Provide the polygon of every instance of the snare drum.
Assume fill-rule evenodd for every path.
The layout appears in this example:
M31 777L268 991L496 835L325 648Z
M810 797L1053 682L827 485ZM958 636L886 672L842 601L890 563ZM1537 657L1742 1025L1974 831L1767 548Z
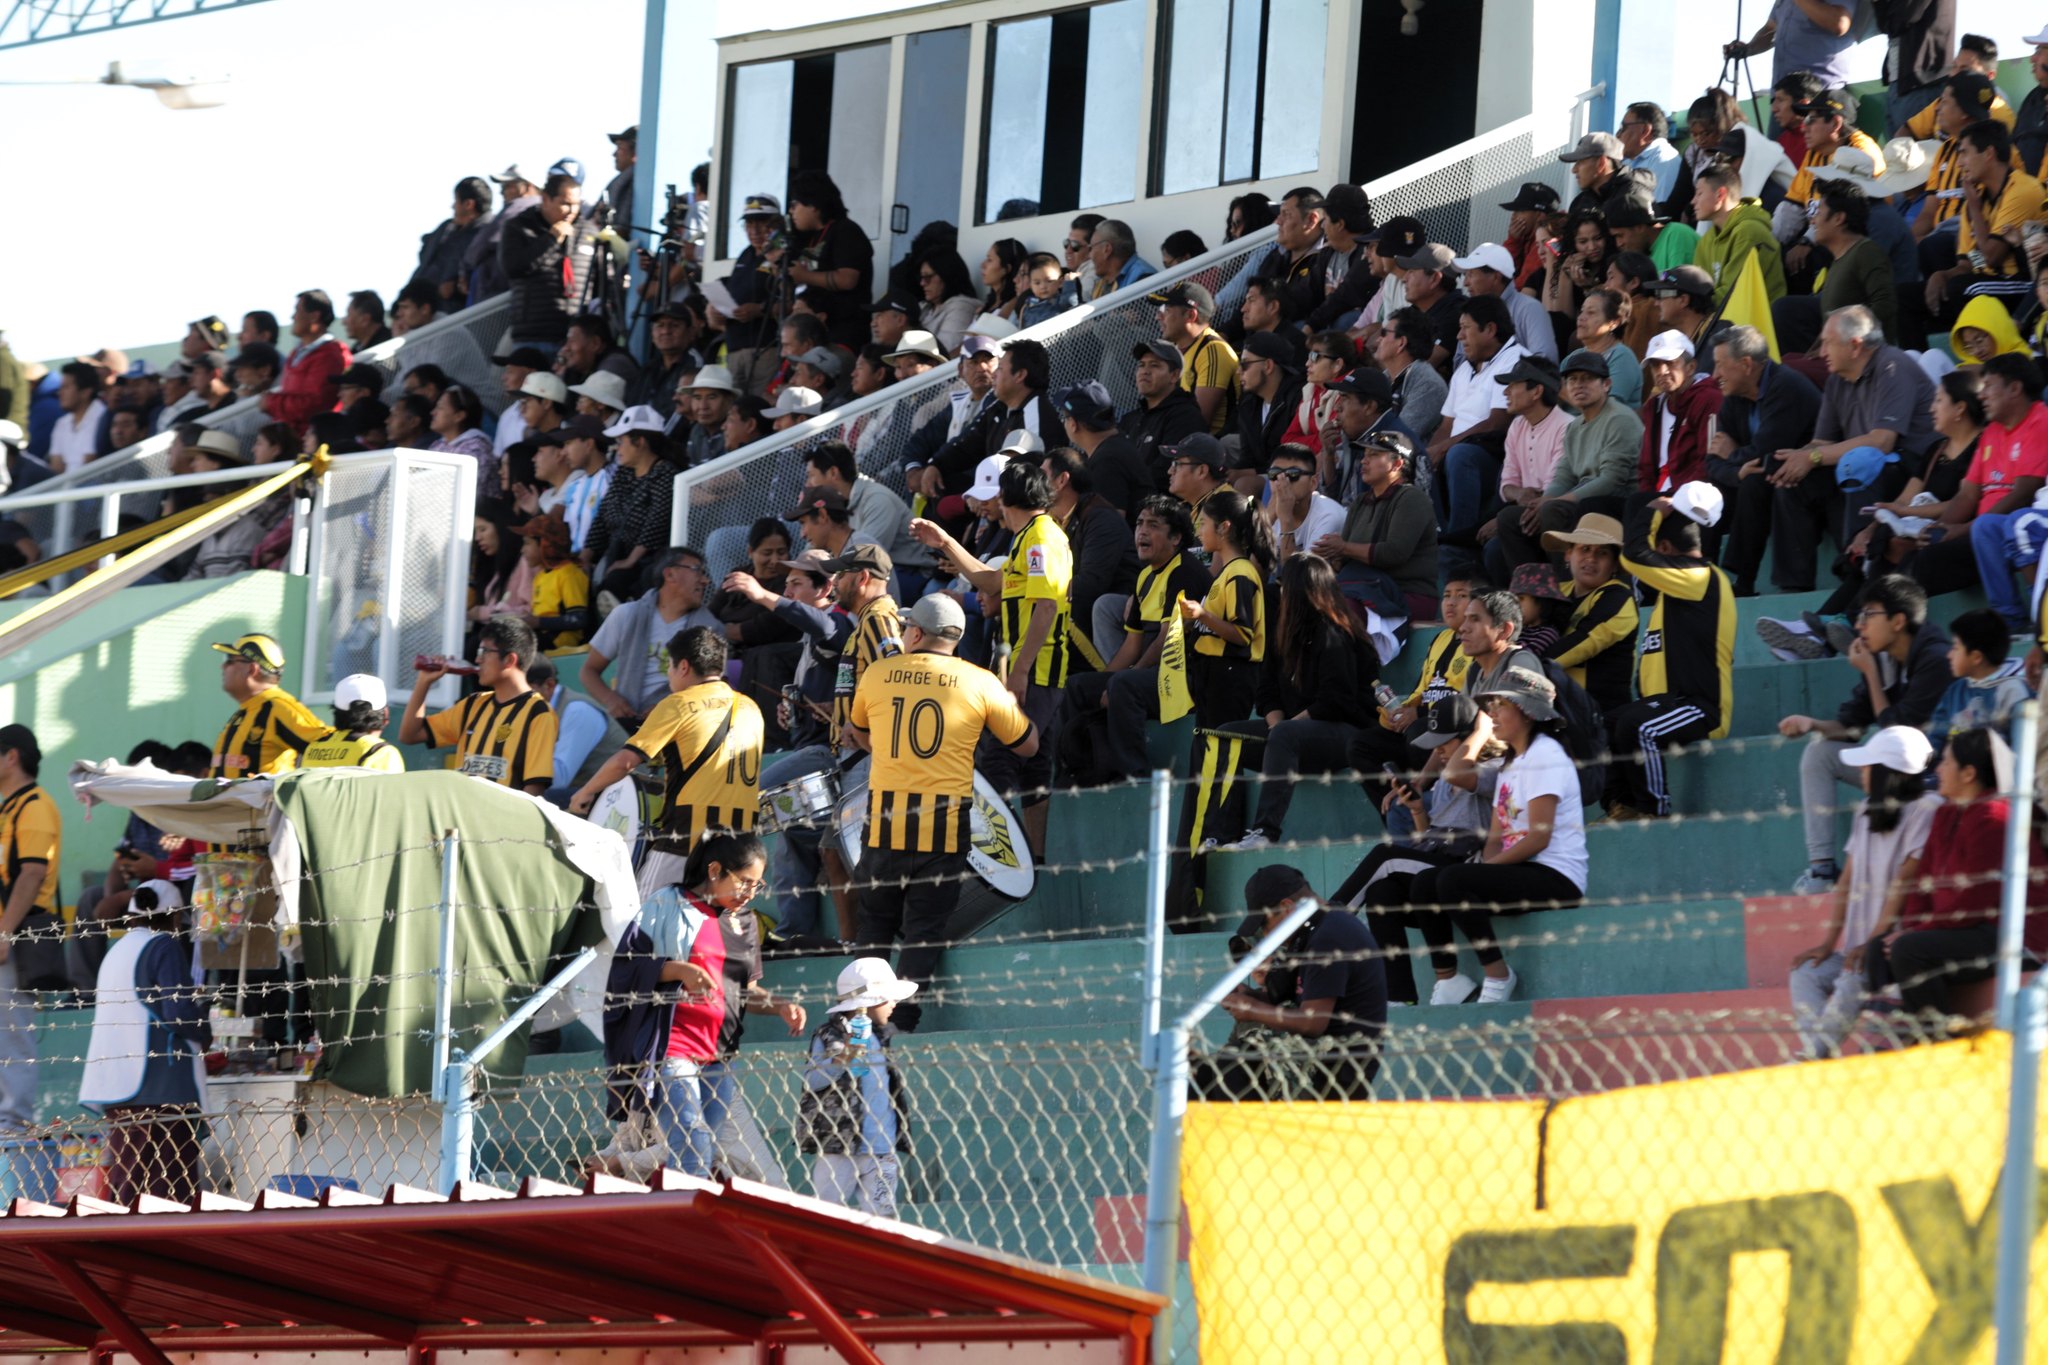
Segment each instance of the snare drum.
M757 832L764 835L789 829L817 827L829 822L840 801L839 775L836 770L828 769L805 774L784 785L762 792L760 796Z

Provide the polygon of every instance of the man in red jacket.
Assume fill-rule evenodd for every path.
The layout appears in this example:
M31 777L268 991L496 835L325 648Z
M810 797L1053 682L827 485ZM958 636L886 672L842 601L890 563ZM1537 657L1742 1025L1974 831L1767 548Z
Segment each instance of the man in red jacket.
M1699 373L1693 343L1683 332L1668 329L1653 336L1645 348L1643 366L1649 399L1642 411L1644 434L1639 460L1638 488L1652 494L1669 493L1685 483L1707 480L1708 445L1721 411L1724 396L1712 376Z
M279 386L264 397L263 409L272 419L290 424L296 434L302 436L314 415L334 410L338 401L338 379L353 359L346 345L328 334L336 316L332 301L324 290L312 289L298 294L291 320L291 333L300 342L287 360Z

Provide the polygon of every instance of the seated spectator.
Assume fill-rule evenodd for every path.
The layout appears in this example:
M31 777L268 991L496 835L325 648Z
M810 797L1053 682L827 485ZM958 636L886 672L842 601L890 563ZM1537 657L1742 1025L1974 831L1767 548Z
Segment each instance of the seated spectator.
M337 400L340 410L346 412L365 399L378 399L385 388L387 376L381 368L373 364L358 362L352 364L336 378ZM238 371L244 367L236 365Z
M1852 624L1859 647L1847 653L1859 679L1832 721L1794 713L1779 721L1779 733L1789 738L1813 736L1801 759L1801 788L1809 866L1794 885L1794 894L1812 894L1832 886L1840 875L1832 853L1835 783L1854 784L1860 779L1841 762L1841 753L1871 726L1926 726L1950 683L1947 633L1926 618L1926 593L1904 575L1887 575L1873 580L1861 594Z
M1950 622L1949 668L1954 680L1940 698L1925 728L1936 755L1943 751L1951 735L1962 730L1983 728L2007 735L2015 708L2031 696L2019 659L2009 657L2012 634L2005 621L1992 611L1980 609L1962 613Z
M1078 652L1074 668L1085 658L1090 667L1101 665L1088 634L1098 601L1107 596L1122 601L1131 594L1139 566L1131 530L1121 511L1093 492L1090 464L1073 448L1059 447L1045 453L1039 463L1053 494L1047 512L1068 540L1072 561L1072 574L1068 591L1070 639Z
M1561 638L1563 625L1570 615L1570 605L1560 589L1555 569L1546 562L1518 566L1514 571L1508 590L1515 595L1525 624L1518 638L1520 645L1540 659L1550 658Z
M1771 526L1774 470L1778 451L1797 447L1810 440L1820 405L1821 394L1804 375L1771 359L1768 339L1755 327L1739 326L1717 338L1714 378L1723 395L1718 429L1707 448L1708 476L1734 511L1720 561L1732 578L1737 597L1753 596ZM1783 568L1774 562L1774 579Z
M386 425L386 445L400 449L425 449L435 440L430 430L434 406L426 399L414 394L402 394L390 405ZM483 435L478 431L479 442Z
M1274 332L1255 332L1247 336L1237 375L1243 389L1238 400L1235 459L1239 469L1262 470L1279 446L1299 407L1302 388L1293 345ZM1255 495L1260 491L1256 484L1249 491Z
M1120 220L1103 218L1093 224L1089 239L1089 258L1095 277L1090 298L1101 298L1157 273L1157 268L1137 255L1135 238L1128 224Z
M1712 310L1713 284L1706 272L1694 266L1684 266L1666 272L1648 287L1655 298L1660 326L1657 331L1678 331L1692 344L1693 354L1703 371L1710 375L1712 350L1720 335L1733 325ZM1646 342L1642 353L1647 364L1650 343Z
M1462 548L1477 548L1477 534L1496 499L1510 421L1505 390L1497 379L1511 372L1527 352L1516 340L1508 309L1500 299L1481 296L1460 302L1458 336L1465 357L1452 372L1445 414L1429 441L1430 491L1445 544Z
M1767 296L1774 301L1784 298L1787 291L1781 247L1773 234L1770 216L1760 199L1743 197L1742 174L1731 166L1712 167L1699 176L1692 204L1700 227L1700 236L1690 263L1706 271L1714 287L1713 307L1723 308L1733 287L1753 255L1761 273Z
M1210 324L1217 306L1209 291L1196 283L1181 283L1146 299L1159 307L1161 336L1180 350L1179 387L1193 395L1211 434L1220 436L1230 424L1238 387L1239 357Z
M734 400L721 431L723 438L723 450L728 453L739 450L769 435L774 428L768 415L771 404L752 394L743 394Z
M1718 421L1722 405L1722 392L1712 377L1699 371L1691 342L1682 332L1666 331L1652 338L1644 358L1651 396L1642 413L1645 440L1638 460L1637 489L1652 493L1668 493L1685 483L1703 480L1707 477L1707 443L1712 428Z
M1425 754L1412 748L1407 738L1431 702L1453 694L1463 694L1473 657L1460 647L1470 601L1491 589L1454 569L1446 572L1439 612L1443 624L1427 647L1417 683L1406 698L1393 707L1379 706L1376 725L1362 727L1352 751L1351 766L1368 775L1364 784L1379 806L1385 807L1383 786L1372 777L1390 763L1403 772L1418 769Z
M981 459L1005 450L1010 437L1021 430L1039 442L1039 451L1045 449L1045 439L1061 432L1060 419L1045 395L1050 385L1050 354L1042 343L1022 338L1006 342L996 365L991 386L992 401L934 456L932 463L946 491L956 492L963 488Z
M729 370L721 365L707 365L679 379L672 407L674 422L670 432L681 440L684 468L693 468L721 457L725 452L725 421L739 395L737 383Z
M1612 257L1601 280L1601 286L1622 296L1628 306L1625 312L1626 321L1619 338L1632 356L1639 358L1647 346L1649 338L1664 328L1660 309L1651 288L1661 277L1650 257L1638 253L1622 252Z
M1384 329L1398 313L1411 306L1406 295L1405 273L1398 266L1399 259L1422 249L1429 241L1428 231L1418 219L1404 215L1391 218L1381 225L1371 252L1365 257L1368 279L1341 287L1337 299L1324 301L1342 308L1353 294L1365 294L1367 301L1356 319L1355 329L1364 348L1375 350ZM1434 350L1434 334L1425 317L1424 328L1430 343L1418 352L1417 359L1427 361ZM1311 320L1335 315L1320 307L1310 313Z
M391 408L377 398L362 398L349 405L343 412L358 450L374 450L386 448L390 445L387 428Z
M1067 278L1058 258L1048 253L1033 253L1026 262L1028 292L1017 300L1011 316L1021 329L1029 329L1057 316L1078 303L1078 299L1065 286Z
M532 582L538 566L524 557L522 541L510 502L494 496L477 500L469 582L471 606L467 614L473 637L480 626L500 616L529 617L532 613ZM474 655L473 639L465 651Z
M1694 482L1681 485L1669 496L1640 493L1629 501L1621 568L1658 595L1641 643L1637 667L1638 699L1607 714L1612 758L1608 774L1608 814L1615 819L1661 818L1670 814L1670 793L1664 767L1663 747L1726 737L1733 722L1733 662L1737 610L1728 576L1702 556L1703 534L1724 512L1719 492L1709 483Z
M1856 126L1858 99L1848 88L1836 86L1794 106L1805 142L1804 156L1798 159L1799 170L1786 191L1786 199L1774 212L1774 226L1779 242L1786 244L1785 261L1787 280L1793 292L1805 292L1805 283L1825 261L1815 255L1812 245L1800 240L1804 230L1803 214L1818 185L1813 170L1831 163L1836 150L1851 146L1872 156L1878 166L1884 165L1880 145Z
M1341 331L1317 332L1309 338L1305 354L1305 373L1294 412L1280 441L1305 446L1318 455L1322 454L1322 429L1333 422L1338 396L1332 387L1350 373L1358 364L1357 346L1348 333ZM1387 401L1383 406L1391 406L1391 386Z
M1579 348L1606 359L1610 368L1611 400L1631 409L1641 407L1644 389L1639 357L1620 341L1630 315L1631 305L1625 295L1605 287L1588 292L1577 319L1575 338Z
M909 534L910 509L902 499L872 477L859 473L853 452L841 442L825 441L804 451L806 488L825 489L837 494L846 511L846 524L852 533L846 543L872 543L887 549L897 571L916 570L921 579L932 565L932 555ZM841 552L838 543L821 546L836 555ZM906 604L916 598L907 596L903 599Z
M2048 199L2039 180L2011 166L2011 135L2003 125L1989 118L1967 126L1960 135L1959 165L1962 171L1965 207L1956 241L1957 266L1928 272L1925 288L1926 306L1937 325L1951 325L1970 296L1992 297L2013 308L2032 293L2032 282L2020 244L2023 224L2048 221Z
M392 330L394 336L405 336L434 322L440 301L432 285L416 280L403 287L394 300Z
M1595 205L1573 210L1558 244L1560 251L1545 251L1545 277L1538 296L1550 316L1568 323L1576 318L1586 292L1612 282L1609 277L1611 263L1615 258L1615 248L1603 212Z
M611 480L589 528L580 556L586 567L601 570L600 597L607 592L620 602L643 591L646 564L668 547L674 478L660 416L645 406L628 409L604 434L618 441L617 456Z
M1536 278L1542 271L1544 251L1538 239L1538 229L1545 221L1561 212L1561 198L1553 187L1537 182L1524 182L1519 186L1514 199L1498 206L1510 214L1509 228L1504 243L1515 261L1515 284L1518 289L1534 288Z
M1415 445L1400 432L1381 430L1366 433L1355 443L1360 489L1347 511L1343 532L1325 536L1310 548L1336 566L1341 592L1392 624L1428 619L1440 568L1436 519L1427 494L1403 477L1415 466Z
M1588 870L1579 773L1560 740L1554 687L1540 671L1512 667L1474 694L1487 708L1495 735L1510 751L1496 779L1492 825L1478 861L1423 869L1411 883L1409 911L1429 944L1437 978L1431 1004L1459 1004L1473 998L1474 983L1456 971L1453 931L1462 932L1478 958L1485 978L1476 998L1483 1005L1510 999L1518 982L1496 939L1492 916L1571 907L1583 902Z
M1970 536L1977 565L1982 569L1985 594L1999 614L2015 624L2031 624L2012 585L2013 570L2030 568L2040 559L2041 547L2036 537L2048 524L2042 489L2048 474L2048 409L2041 405L2042 379L2040 367L2025 356L1999 355L1985 364L1980 385L1985 421L1976 454L1951 506L1976 496L1977 515Z
M391 339L392 335L386 319L386 306L382 297L375 290L359 290L351 293L343 315L342 327L352 352L358 355Z
M1465 297L1458 287L1456 273L1452 265L1457 255L1447 246L1427 242L1412 254L1396 257L1393 263L1402 273L1402 282L1408 306L1419 310L1428 322L1433 344L1428 360L1440 373L1450 374L1453 355L1461 343L1462 309ZM1502 342L1512 337L1512 318L1502 327Z
M1637 193L1617 195L1599 207L1607 217L1607 231L1613 234L1615 249L1622 251L1637 251L1650 258L1659 270L1670 270L1682 265L1691 265L1694 252L1699 249L1700 235L1684 224L1673 222Z
M1452 260L1467 295L1473 297L1491 296L1502 298L1508 307L1514 337L1528 353L1546 358L1555 363L1558 357L1557 335L1543 306L1533 297L1514 287L1514 262L1506 247L1483 241L1466 256Z
M1999 954L1999 914L2009 802L2003 794L2013 790L2011 750L2003 739L1987 730L1967 730L1954 735L1936 767L1937 792L1944 802L1933 814L1915 881L1897 906L1896 918L1882 917L1873 930L1864 961L1871 991L1897 985L1906 1011L1930 1023L1956 1013L1959 987L1994 978Z
M1346 518L1345 506L1315 490L1317 458L1305 445L1283 444L1273 454L1264 475L1272 491L1267 511L1272 520L1277 555L1282 563L1297 553L1310 552L1327 535L1342 533Z
M1857 771L1865 796L1855 807L1840 864L1841 873L1830 894L1830 917L1820 942L1793 958L1788 985L1805 1059L1835 1057L1854 1028L1863 1008L1868 948L1880 924L1895 923L1901 903L1916 884L1935 814L1942 806L1942 798L1926 789L1926 770L1934 756L1925 734L1910 727L1896 726L1879 730L1866 743L1844 750L1842 760Z
M1265 334L1285 344L1288 349L1287 362L1298 370L1303 364L1303 334L1301 325L1291 311L1291 296L1278 280L1256 276L1247 285L1236 325L1247 343L1252 335Z
M1593 512L1582 516L1573 531L1550 531L1543 536L1543 549L1564 555L1568 574L1560 590L1571 607L1556 644L1546 657L1565 670L1572 681L1585 689L1605 715L1614 713L1631 702L1639 615L1633 588L1620 571L1620 553L1624 543L1621 522Z
M650 567L650 588L604 617L578 674L583 691L615 717L636 726L668 694L669 642L684 631L700 627L716 630L719 624L705 604L709 579L702 553L690 548L665 549ZM604 674L616 659L620 667L609 684Z
M1777 300L1773 305L1774 328L1785 351L1811 352L1817 345L1822 319L1841 308L1857 304L1869 307L1888 336L1899 336L1900 309L1892 262L1886 249L1871 236L1872 203L1861 187L1844 178L1834 178L1853 149L1843 149L1829 175L1816 188L1811 232L1815 245L1830 254L1825 279L1813 294ZM1853 152L1860 166L1868 161L1865 153Z
M2007 354L2030 355L2030 348L2020 333L2012 315L1999 300L1980 297L1966 302L1948 337L1954 363L1959 369L1983 365L1996 355Z
M985 253L978 272L983 292L981 310L1015 321L1016 306L1024 293L1024 266L1030 252L1022 242L1014 238L1003 238L992 242Z
M1116 416L1108 390L1094 380L1053 391L1049 399L1060 417L1067 443L1086 459L1093 490L1134 524L1138 507L1155 489L1153 474L1135 443L1117 429Z
M949 246L927 251L918 264L918 280L921 296L917 326L933 334L947 353L955 353L967 328L983 310L966 265L958 252Z
M1511 418L1506 437L1506 453L1499 484L1500 512L1479 528L1478 536L1489 571L1497 580L1509 577L1513 568L1497 535L1501 517L1519 517L1539 504L1562 453L1564 435L1572 420L1559 404L1562 380L1553 364L1536 356L1526 356L1507 372L1496 377L1505 391L1506 409Z
M1181 229L1169 234L1161 243L1160 248L1163 268L1171 269L1186 261L1205 254L1209 248L1199 235L1187 229Z
M625 380L615 373L599 370L588 375L579 381L571 383L565 378L568 393L573 400L576 413L595 417L610 426L628 406L628 387Z
M106 404L102 401L103 375L94 365L76 360L61 367L57 395L62 411L50 435L45 459L54 473L62 473L90 462L100 454L101 429L108 415Z
M337 380L353 361L348 347L328 334L335 318L332 302L324 291L316 289L302 292L296 300L289 327L298 344L287 359L275 389L264 393L263 410L274 420L287 422L302 434L315 414L334 410L339 400ZM250 358L250 348L244 348L244 358Z
M112 409L107 426L107 446L109 451L120 451L139 442L144 434L146 415L141 408L123 406Z
M780 390L773 405L763 409L761 416L770 420L770 430L776 432L787 430L821 414L825 409L824 395L818 391L805 386L790 384Z
M1503 556L1510 565L1537 561L1544 535L1573 527L1586 512L1617 517L1634 480L1634 469L1643 437L1643 424L1634 412L1611 400L1611 383L1606 359L1583 350L1570 353L1561 368L1563 399L1578 412L1565 429L1562 448L1541 500L1533 507L1499 519L1497 528Z
M1567 207L1573 216L1587 209L1593 209L1622 193L1638 189L1646 195L1650 194L1655 184L1654 174L1628 165L1621 140L1605 132L1591 132L1582 136L1572 150L1560 154L1558 159L1569 165L1578 191Z
M1447 405L1448 383L1430 361L1436 345L1434 331L1426 315L1418 309L1405 307L1396 312L1378 335L1372 354L1391 385L1392 402L1403 426L1419 443L1436 434Z
M1394 407L1394 391L1383 373L1360 364L1330 388L1335 401L1320 433L1322 451L1317 465L1324 493L1346 506L1355 501L1362 482L1356 455L1357 443L1370 433L1399 434L1410 440L1411 448L1420 445Z
M531 518L519 527L522 560L533 569L529 623L535 629L541 650L572 649L582 645L595 622L590 606L590 576L573 557L567 527L559 517L548 515Z
M1133 345L1131 355L1135 365L1133 384L1140 402L1118 420L1119 430L1134 443L1152 474L1154 489L1166 491L1169 485L1169 450L1176 448L1194 434L1208 431L1208 424L1193 395L1179 384L1183 358L1178 347L1163 338Z
M1155 670L1163 643L1161 630L1180 599L1199 600L1209 591L1209 573L1195 557L1195 530L1186 505L1171 497L1154 494L1142 500L1132 540L1140 564L1133 592L1118 603L1112 594L1098 599L1090 622L1095 649L1105 660L1103 670L1073 674L1067 685L1061 751L1062 768L1077 780L1100 782L1109 778L1099 760L1106 751L1107 697L1113 678L1129 670Z

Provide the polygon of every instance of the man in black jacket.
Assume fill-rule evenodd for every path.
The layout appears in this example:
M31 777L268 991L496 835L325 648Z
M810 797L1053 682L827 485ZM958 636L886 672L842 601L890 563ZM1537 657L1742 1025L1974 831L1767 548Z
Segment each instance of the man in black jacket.
M581 187L572 175L555 172L547 177L540 202L507 222L498 243L498 261L514 296L511 336L515 344L536 344L552 350L559 347L567 334L570 319L581 311L585 284L598 246L596 224L581 215ZM626 249L623 237L605 248L623 261Z
M1001 451L1009 435L1022 429L1047 444L1059 438L1063 430L1059 416L1045 395L1050 381L1050 357L1043 344L1026 339L1007 342L996 366L992 389L994 401L988 404L977 418L941 450L931 463L940 470L947 493L958 493L971 486L977 466L984 459Z
M1167 492L1168 469L1164 450L1199 432L1207 432L1207 424L1193 395L1178 387L1182 356L1172 342L1160 338L1134 345L1131 352L1135 365L1134 382L1141 404L1123 415L1118 424L1121 431L1138 449L1152 478L1154 491Z
M492 193L490 183L479 177L466 177L455 185L451 216L421 238L421 245L413 280L431 286L438 300L437 311L450 313L463 307L467 301L467 272L464 264L469 248L491 220Z
M1116 417L1110 395L1101 383L1091 380L1052 392L1049 399L1061 418L1067 444L1079 452L1087 462L1089 479L1095 494L1114 507L1133 525L1140 501L1154 492L1152 475L1136 445L1116 429Z
M1708 447L1708 472L1734 514L1722 565L1733 579L1736 597L1756 596L1756 578L1771 529L1773 491L1768 476L1776 451L1803 448L1811 439L1820 405L1820 392L1803 374L1770 359L1768 342L1757 328L1742 325L1723 334L1716 343L1715 374L1724 396L1718 431Z
M1093 491L1091 464L1072 448L1062 447L1046 452L1041 464L1054 493L1049 512L1067 536L1073 565L1068 595L1070 644L1077 660L1086 659L1090 668L1100 668L1105 661L1097 654L1089 633L1097 600L1108 594L1127 598L1134 587L1139 564L1131 530L1121 511Z
M1292 346L1276 332L1256 332L1247 336L1240 359L1239 376L1241 391L1237 412L1238 451L1234 452L1233 468L1262 473L1285 436L1300 400L1301 378L1295 370ZM1261 488L1256 481L1247 492L1255 497Z

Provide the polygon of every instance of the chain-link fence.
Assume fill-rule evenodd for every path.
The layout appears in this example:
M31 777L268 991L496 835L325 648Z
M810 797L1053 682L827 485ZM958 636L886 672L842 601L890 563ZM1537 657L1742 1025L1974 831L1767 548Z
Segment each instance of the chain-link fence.
M745 530L759 517L784 515L804 488L804 452L827 440L852 446L861 471L902 493L904 458L918 433L950 409L958 365L952 363L853 402L677 476L671 542L705 549L715 579L744 562ZM1520 119L1367 186L1377 220L1408 214L1421 219L1433 239L1464 249L1480 241L1504 239L1509 215L1503 207L1524 180L1563 186L1567 180L1548 121ZM1017 334L1048 346L1053 388L1092 379L1103 383L1121 412L1138 405L1131 348L1159 336L1158 308L1146 296L1181 281L1199 282L1217 299L1219 321L1235 319L1249 275L1277 245L1269 227Z

